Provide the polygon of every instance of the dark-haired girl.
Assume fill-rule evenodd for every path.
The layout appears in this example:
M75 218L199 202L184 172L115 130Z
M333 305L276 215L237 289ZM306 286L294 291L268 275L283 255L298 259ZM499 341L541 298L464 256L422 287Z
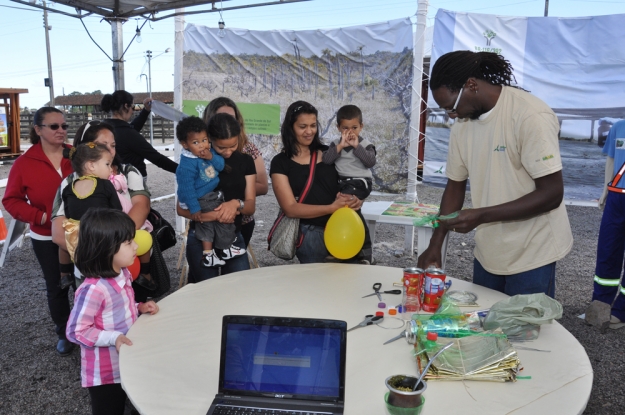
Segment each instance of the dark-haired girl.
M102 110L111 113L112 118L105 121L114 127L115 138L117 145L117 151L123 163L129 164L138 169L144 179L147 179L147 171L145 163L145 159L162 169L172 173L176 172L178 164L158 152L140 133L142 128L150 114L152 98L146 98L143 102L144 108L136 118L131 121L134 113L134 96L125 90L119 90L111 94L104 95L101 104Z
M219 186L214 190L223 192L225 202L211 212L201 213L200 222L218 221L222 223L235 223L236 241L232 244L239 248L246 248L241 233L241 225L242 215L252 215L255 211L255 193L256 171L252 157L238 151L240 126L234 117L226 114L217 114L210 119L206 129L214 151L225 159L225 167L219 175ZM186 253L189 266L189 282L198 282L221 275L244 270L250 268L248 257L244 255L229 260L221 267L208 268L201 265L203 251L201 241L196 238L194 221L192 221L188 232ZM189 210L181 208L178 203L177 208L177 214L192 220Z
M62 112L52 107L42 107L34 114L34 124L30 132L31 147L15 161L10 171L4 196L2 202L5 208L13 218L30 224L30 237L36 257L42 269L46 285L48 305L58 338L56 349L60 355L65 356L70 354L74 346L65 339L65 329L70 310L68 295L68 287L61 289L59 285L60 268L58 260L59 248L52 240L51 231L51 215L56 191L63 178L72 172L71 162L63 157L63 150L70 147L65 144L68 126Z
M69 340L81 346L81 385L89 390L93 414L121 415L125 412L126 395L121 386L119 363L119 351L122 345L133 345L125 335L141 313L157 314L159 308L156 302L136 303L130 272L126 269L135 261L137 246L134 240L135 232L135 225L128 215L119 210L96 208L92 208L82 217L75 257L75 265L85 277L85 281L76 291L73 309L69 318L66 334Z
M138 170L132 166L121 163L116 153L116 144L112 126L106 122L100 121L92 121L85 124L78 129L74 141L74 145L78 146L83 143L94 143L106 146L113 156L112 168L115 181L122 180L127 184L127 190L123 196L129 200L131 205L128 214L134 222L136 229L142 229L145 225L147 217L150 211L150 195ZM65 234L62 224L66 218L65 206L62 196L62 192L69 187L71 189L72 183L79 177L78 173L73 173L64 179L59 187L54 203L52 230L53 241L61 247L65 249ZM142 256L140 275L134 283L137 299L145 300L150 294L150 290L153 285L150 276L150 261ZM122 203L122 208L126 204Z
M317 119L318 112L315 107L304 101L297 101L290 105L286 112L281 129L281 135L283 146L282 151L272 159L270 170L272 186L280 207L287 217L300 218L300 231L304 236L302 244L296 249L296 255L300 263L315 263L324 262L329 255L324 242L324 228L331 214L344 205L357 210L362 206L362 201L352 195L339 194L338 175L335 166L322 163L322 152L328 149L319 138ZM303 203L298 203L298 198L307 183L313 153L317 154L315 173L312 185Z

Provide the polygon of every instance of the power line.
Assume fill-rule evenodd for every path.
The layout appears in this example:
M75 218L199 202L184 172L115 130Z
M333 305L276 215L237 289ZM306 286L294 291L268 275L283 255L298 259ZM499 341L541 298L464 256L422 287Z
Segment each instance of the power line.
M15 7L17 6L0 5L0 7L2 7L14 9L30 11L36 12L40 10L31 9L29 8Z

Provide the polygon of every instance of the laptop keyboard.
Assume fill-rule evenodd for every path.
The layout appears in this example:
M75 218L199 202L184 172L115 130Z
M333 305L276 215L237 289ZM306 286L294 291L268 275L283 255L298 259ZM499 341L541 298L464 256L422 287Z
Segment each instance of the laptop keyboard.
M285 410L277 410L261 408L245 407L222 405L217 405L214 410L213 415L332 415L328 412L295 411Z

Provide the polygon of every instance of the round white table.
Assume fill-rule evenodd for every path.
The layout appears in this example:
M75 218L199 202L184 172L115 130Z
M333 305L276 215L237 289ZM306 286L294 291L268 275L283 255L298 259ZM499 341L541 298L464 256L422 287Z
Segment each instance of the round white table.
M120 357L122 385L136 408L143 414L204 415L217 392L222 315L233 314L302 317L345 320L352 327L377 310L378 300L376 296L360 298L372 292L373 283L382 282L382 290L393 290L393 283L402 280L402 269L388 267L340 264L299 264L261 268L233 274L186 286L159 302L160 312L154 316L142 315L128 333L133 346L122 346ZM523 345L552 352L518 350L524 377L532 377L512 383L431 381L425 394L426 403L421 415L455 413L489 415L513 414L526 415L582 414L591 393L593 373L589 359L580 343L561 325L556 322L550 325L543 325L538 339ZM383 383L387 376L397 374L418 374L411 352L414 347L401 339L387 345L381 344L402 330L368 326L348 332L345 410L345 415L386 414L383 397L387 390ZM472 291L477 294L480 308L487 308L497 301L506 298L504 294L454 278L452 289ZM401 303L401 295L382 294L388 305ZM387 318L383 324L397 327L401 322Z

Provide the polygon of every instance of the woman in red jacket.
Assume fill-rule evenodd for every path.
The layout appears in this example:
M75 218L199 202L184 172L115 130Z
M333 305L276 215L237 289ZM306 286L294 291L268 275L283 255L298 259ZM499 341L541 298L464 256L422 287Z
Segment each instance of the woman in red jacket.
M71 147L65 144L68 128L62 112L52 107L42 107L35 113L33 126L30 133L31 147L15 161L10 171L5 193L2 202L5 208L13 218L30 224L30 236L35 254L41 266L46 284L48 304L51 316L56 326L56 332L59 339L55 350L62 356L68 356L75 346L65 338L65 331L70 312L68 296L69 287L61 289L59 285L60 273L58 257L58 246L53 243L51 236L51 211L56 192L63 178L72 172L71 162L63 157L63 147Z

